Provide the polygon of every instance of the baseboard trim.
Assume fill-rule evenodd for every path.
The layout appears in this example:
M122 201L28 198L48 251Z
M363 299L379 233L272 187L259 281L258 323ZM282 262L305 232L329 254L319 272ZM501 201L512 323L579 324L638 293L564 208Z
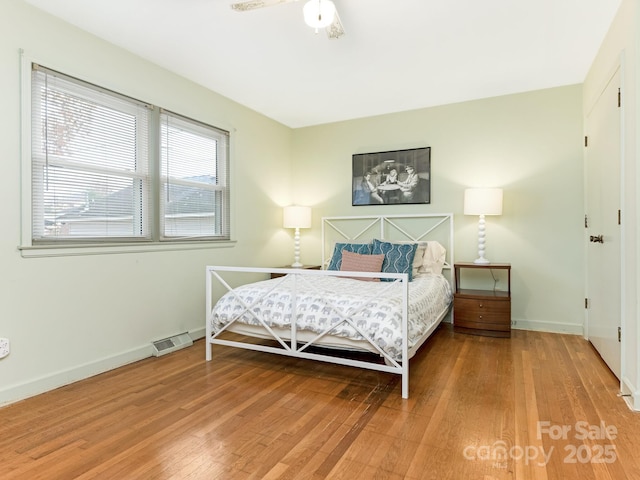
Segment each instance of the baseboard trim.
M206 327L202 327L188 331L189 334L194 341L205 337L206 333Z
M636 388L634 386L628 378L624 377L621 382L621 392L625 401L631 410L636 411L640 411L640 391Z
M569 334L578 335L583 335L584 329L583 324L565 323L531 320L512 320L512 329L537 331L544 332Z
M25 382L13 385L0 389L0 407L15 402L67 385L146 358L152 356L152 346L148 344L111 356L63 370Z
M46 392L123 366L152 356L153 350L150 340L150 343L117 354L80 365L21 383L15 384L0 388L0 407L41 394ZM205 337L206 328L202 327L188 332L193 340Z

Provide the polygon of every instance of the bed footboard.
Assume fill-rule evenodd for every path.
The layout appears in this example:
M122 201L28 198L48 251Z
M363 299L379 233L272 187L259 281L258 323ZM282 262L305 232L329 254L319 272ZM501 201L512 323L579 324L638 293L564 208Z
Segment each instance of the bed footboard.
M256 268L221 266L206 266L206 360L212 360L212 345L221 345L343 365L397 374L402 376L402 398L408 398L409 392L408 300L408 276L404 274L357 272L348 272L317 270ZM371 361L361 360L321 353L322 351L310 351L312 347L325 347L332 344L331 340L332 334L338 325L329 325L320 332L311 333L299 331L297 321L290 321L286 329L274 327L254 313L254 308L262 298L242 298L226 278L232 276L237 282L242 274L251 277L253 282L257 278L267 279L272 272L285 275L272 281L273 289L281 287L287 278L291 296L291 319L298 319L297 291L299 287L314 288L314 281L322 276L383 278L392 280L384 282L387 289L396 288L399 283L402 299L402 342L399 358L391 355L382 349L362 327L358 320L358 316L368 303L362 301L362 307L344 314L337 305L332 304L332 298L326 298L326 307L341 317L340 324L348 325L363 338L359 350L377 353L379 357L373 357ZM264 333L262 337L274 341L276 345L263 344L223 338L225 333L234 331L234 325L239 325L242 315L251 316ZM225 294L233 295L241 306L239 310L233 314L233 318L221 328L214 329L215 303Z

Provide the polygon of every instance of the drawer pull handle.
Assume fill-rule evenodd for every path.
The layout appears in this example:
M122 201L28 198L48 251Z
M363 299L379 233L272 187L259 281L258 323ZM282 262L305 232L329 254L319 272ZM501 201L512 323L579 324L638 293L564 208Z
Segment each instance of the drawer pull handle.
M481 302L479 305L479 308L482 308L483 306L483 305Z
M480 320L483 318L481 314L479 317Z

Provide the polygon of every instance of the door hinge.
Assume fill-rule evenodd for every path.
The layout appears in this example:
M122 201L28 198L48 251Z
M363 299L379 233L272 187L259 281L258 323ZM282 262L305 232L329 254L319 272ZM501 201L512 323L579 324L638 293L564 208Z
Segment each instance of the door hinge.
M621 211L619 208L618 213L618 225L621 225Z
M587 309L588 309L588 298L585 298L584 301L584 308Z
M587 228L588 228L588 218L586 214L585 213L584 222L584 227Z
M586 135L584 138L584 146L587 147L588 145L588 138Z
M618 341L621 342L621 327L618 327Z

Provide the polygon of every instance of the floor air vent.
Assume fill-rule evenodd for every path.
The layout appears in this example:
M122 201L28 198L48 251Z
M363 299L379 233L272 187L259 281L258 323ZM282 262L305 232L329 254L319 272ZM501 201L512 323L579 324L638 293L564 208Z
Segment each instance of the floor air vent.
M194 343L188 333L183 333L164 339L163 339L152 342L153 348L153 355L157 357L164 355L185 347L191 346Z

